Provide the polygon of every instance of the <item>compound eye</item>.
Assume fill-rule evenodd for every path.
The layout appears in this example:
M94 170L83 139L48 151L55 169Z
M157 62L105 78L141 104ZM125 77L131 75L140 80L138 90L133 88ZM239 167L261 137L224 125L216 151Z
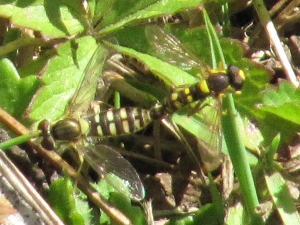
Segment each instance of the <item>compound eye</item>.
M227 73L229 77L230 81L232 87L237 90L241 90L243 86L245 78L245 74L244 74L243 70L242 70L237 67L233 65L229 65L227 69Z
M55 141L52 136L51 133L51 124L49 120L44 120L40 122L38 126L38 129L41 130L41 135L42 139L41 144L42 147L48 150L51 150L55 148Z
M51 125L50 121L48 120L42 120L38 125L38 129L42 131L42 133L50 133Z

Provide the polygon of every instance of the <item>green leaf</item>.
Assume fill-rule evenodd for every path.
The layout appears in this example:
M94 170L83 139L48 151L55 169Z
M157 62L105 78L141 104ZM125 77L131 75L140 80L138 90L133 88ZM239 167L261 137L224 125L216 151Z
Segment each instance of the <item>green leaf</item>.
M250 150L258 155L260 154L260 150L261 144L263 141L263 137L258 128L246 118L242 119L238 114L237 123L238 121L238 126L241 130L241 134L243 141L244 144L247 149Z
M110 203L117 207L120 210L136 225L141 225L146 224L145 217L145 215L142 208L137 206L132 206L131 201L131 199L120 193L115 190L105 179L101 179L99 183L93 186L101 193L102 197L103 196L107 199L108 199ZM100 223L103 224L107 223L112 224L114 224L106 214L102 211L101 212Z
M46 53L31 61L27 63L20 68L18 70L20 74L21 77L25 77L30 75L35 74L38 76L42 73L45 68L47 67L49 59L55 56L56 55L56 51L55 50L51 50Z
M171 31L186 47L192 51L192 53L208 65L212 65L212 57L210 53L206 48L210 45L207 32L207 29L202 27L198 27L190 29L186 29L183 27L171 26ZM220 42L225 59L227 64L233 64L239 66L242 57L244 52L242 46L240 42L225 38L220 38Z
M62 116L69 102L81 80L82 76L84 76L84 70L90 59L97 48L97 44L94 38L88 36L83 38L77 39L78 48L73 50L71 42L64 43L57 48L58 55L50 60L49 64L42 76L42 80L45 85L39 91L32 102L29 115L31 119L38 120L45 119L45 118L53 120L57 119Z
M266 91L263 97L263 103L262 107L259 108L264 111L275 115L293 123L300 125L299 111L300 109L300 90L299 88L295 88L293 85L288 82L281 82L277 90L273 89L270 89Z
M245 209L241 202L237 202L237 203L227 209L228 210L227 215L225 219L225 223L223 224L238 225L247 223L245 221L247 220L246 217Z
M121 20L145 8L158 1L156 0L129 0L125 1L119 0L112 0L110 1L98 1L96 4L96 9L95 7L93 22L97 24L97 20L101 19L101 22L98 28L99 29L103 28L109 25L116 23Z
M153 1L148 1L146 4L141 1L136 4L136 6L125 14L122 15L127 16L114 23L105 27L105 28L101 29L99 33L101 35L112 32L115 30L122 28L128 24L133 23L137 21L160 16L163 15L173 14L183 9L191 8L195 8L201 4L202 0L183 0L185 1L179 0L162 0L158 1L151 5L149 5L150 2L152 3ZM126 2L126 6L123 7L124 12L125 12L124 8L128 8L130 6L130 2ZM121 14L116 10L112 10L111 13L116 13L117 15ZM118 10L122 10L121 6ZM120 5L125 5L125 1L124 3ZM131 1L132 3L137 1ZM131 11L133 13L127 13ZM135 11L139 9L139 11Z
M0 1L0 16L2 17L9 18L12 24L19 26L28 28L39 31L44 35L51 37L64 37L80 33L88 27L88 24L84 16L82 6L80 1L61 1L53 1L49 0L43 1L35 1L33 4L31 1L27 1L19 1L11 2L7 5L7 1Z
M214 204L207 204L202 207L201 208L200 210L196 211L194 215L189 215L189 214L181 216L175 216L171 218L169 222L166 223L166 225L193 225L200 224L211 225L215 225L219 224L219 223L215 215L216 211L216 208Z
M264 91L266 85L269 81L269 71L265 68L247 60L242 60L238 63L245 73L246 79L243 88L240 93L235 95L235 104L238 110L242 115L247 117L250 121L254 121L257 123L265 142L269 143L278 132L273 129L274 121L272 126L268 126L266 123L266 113L261 110L257 107L262 101Z
M91 16L93 19L93 23L94 25L101 21L100 26L102 26L102 24L106 24L108 20L110 24L112 17L113 19L116 15L111 11L112 9L112 7L116 1L115 0L105 1L100 1L94 0L96 1L88 1L89 9L90 14L91 12Z
M272 106L277 107L282 105L286 103L295 103L300 104L300 100L299 96L300 92L300 89L295 87L291 84L288 82L282 81L284 82L280 82L278 88L272 88L272 87L267 90L266 91L263 98L263 102L264 106Z
M286 182L283 177L279 173L275 172L271 173L265 174L265 178L268 189L272 197L273 201L282 220L283 224L300 224L300 218L298 213L297 208L291 196L287 186Z
M142 207L136 206L132 206L130 199L125 197L125 196L117 192L113 192L110 197L109 200L109 201L125 214L135 225L142 225L146 224L145 214L144 213ZM112 223L113 224L117 225L118 224Z
M111 185L109 185L107 181L103 179L101 179L98 183L93 185L93 186L101 195L107 199L109 199L110 195L110 193L116 191ZM105 212L101 210L100 223L103 224L110 223L110 218Z
M8 46L6 44L10 43L11 42L16 40L21 37L22 34L21 33L20 29L16 28L10 28L10 30L9 28L5 34L4 40L2 46ZM13 51L6 55L5 56L10 59L14 59L17 54L17 49L14 50L16 51ZM2 48L3 51L3 47ZM5 52L4 50L3 52Z
M185 84L192 84L197 82L197 80L189 74L178 68L149 55L141 53L129 48L123 47L116 45L114 45L107 43L109 46L120 52L135 58L140 62L146 64L150 71L165 82L169 86Z
M281 138L280 134L279 134L277 135L276 136L271 143L271 144L268 148L265 155L266 161L267 168L268 167L272 167L273 164L274 166L274 160L273 162L274 156L276 153L279 147Z
M0 78L2 82L0 82L0 88L1 92L0 105L3 108L15 117L21 119L24 112L29 103L32 96L37 89L39 87L40 83L36 76L28 76L24 78L20 78L19 74L11 61L7 59L3 58L0 61Z
M60 217L66 224L75 225L82 225L91 223L90 219L91 217L90 213L90 209L86 200L81 197L84 195L79 195L75 194L77 190L74 190L74 184L68 179L61 178L53 182L50 187L48 195L48 200L56 212Z
M263 97L261 101L262 104L259 104L256 111L262 115L264 115L263 120L265 126L260 126L266 131L262 130L265 138L268 137L269 141L273 139L276 134L280 133L283 141L289 140L299 130L300 122L299 116L300 104L300 97L299 99L300 89L296 88L287 82L281 82L277 88L272 87L264 91ZM272 134L272 136L269 135Z

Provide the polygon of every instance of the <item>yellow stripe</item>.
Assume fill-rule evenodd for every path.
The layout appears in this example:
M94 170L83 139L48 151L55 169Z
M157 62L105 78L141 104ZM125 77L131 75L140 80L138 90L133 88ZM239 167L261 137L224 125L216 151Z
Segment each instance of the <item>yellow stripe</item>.
M127 114L125 108L121 108L120 110L120 114L119 114L121 119L123 120L127 119Z
M117 130L115 124L116 123L110 123L109 126L109 130L112 136L113 135L117 135Z
M199 89L204 93L209 93L210 91L208 86L206 80L201 81L198 85Z
M95 122L98 123L100 122L100 115L99 114L95 114L94 117Z
M178 94L176 93L172 93L170 97L171 100L173 101L177 100L178 96Z
M185 88L183 92L184 92L185 95L189 95L190 93L190 88Z
M140 121L141 120L137 119L135 120L134 121L134 127L135 131L140 130L141 129L140 125Z
M97 128L97 132L99 136L103 136L103 133L100 125L98 125Z
M210 76L216 74L220 74L221 73L226 74L227 71L223 68L223 67L222 65L220 69L211 69L210 72L209 70Z
M186 96L188 102L190 103L194 102L194 99L192 95L187 95L189 96Z
M125 135L126 134L129 134L130 132L129 128L129 124L127 120L123 120L122 122L122 126L124 130Z
M110 122L112 122L114 119L113 111L110 110L106 112L107 120Z
M238 72L238 74L244 81L245 79L245 75L244 71L240 69Z

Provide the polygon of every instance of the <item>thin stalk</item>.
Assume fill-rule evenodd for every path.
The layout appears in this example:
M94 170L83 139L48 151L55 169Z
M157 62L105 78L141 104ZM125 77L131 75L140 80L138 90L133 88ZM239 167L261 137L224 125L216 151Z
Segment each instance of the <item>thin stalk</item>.
M0 48L0 56L3 56L20 48L26 46L31 45L42 46L46 45L46 42L39 38L34 38L27 36L23 36L14 41L12 41L5 45L1 47Z
M222 199L222 197L215 183L214 183L212 175L209 173L208 172L209 184L209 189L212 197L212 201L215 206L216 210L216 214L217 220L221 225L224 220L224 216L225 214L224 209L224 205Z
M119 92L115 91L114 94L114 107L119 109L121 107L120 94Z
M256 11L260 20L260 22L264 28L266 32L277 57L281 63L282 65L288 80L295 86L298 87L299 83L297 79L287 56L284 50L280 40L278 34L272 21L269 13L265 6L264 2L261 0L254 0L253 3Z
M218 64L216 60L215 52L219 53L218 54L218 59L222 64L224 68L226 64L221 45L220 46L219 38L215 30L214 26L213 26L205 9L203 9L203 14L205 22L205 23L208 33L210 44L211 51L212 55L212 64L214 69L218 68Z
M38 137L37 136L41 133L37 131L37 132L27 134L11 139L4 142L0 143L0 149L2 150L6 150L12 147L13 146L18 145L24 143L28 141L32 138Z
M252 224L262 224L260 217L255 213L255 209L259 204L253 177L250 169L250 165L247 158L246 154L246 150L244 146L238 124L237 112L235 108L233 98L231 94L229 94L223 97L223 109L225 113L222 118L222 125L224 133L224 137L228 148L228 152L232 162L234 169L236 175L239 181L242 192L245 202L246 207L251 217Z

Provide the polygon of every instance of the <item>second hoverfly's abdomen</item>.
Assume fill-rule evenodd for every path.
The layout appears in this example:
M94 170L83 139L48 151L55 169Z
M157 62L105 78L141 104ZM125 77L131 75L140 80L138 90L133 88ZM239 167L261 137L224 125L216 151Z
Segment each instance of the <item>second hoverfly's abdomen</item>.
M208 87L207 86L205 79L203 82L200 82L177 92L172 92L169 96L163 103L163 106L164 110L168 113L173 113L184 106L188 105L194 102L202 99L209 95L210 95L210 91Z
M88 136L114 136L128 134L136 132L142 129L152 121L149 110L139 108L131 107L124 107L126 108L115 109L113 108L90 117L84 118L90 122L90 130Z

